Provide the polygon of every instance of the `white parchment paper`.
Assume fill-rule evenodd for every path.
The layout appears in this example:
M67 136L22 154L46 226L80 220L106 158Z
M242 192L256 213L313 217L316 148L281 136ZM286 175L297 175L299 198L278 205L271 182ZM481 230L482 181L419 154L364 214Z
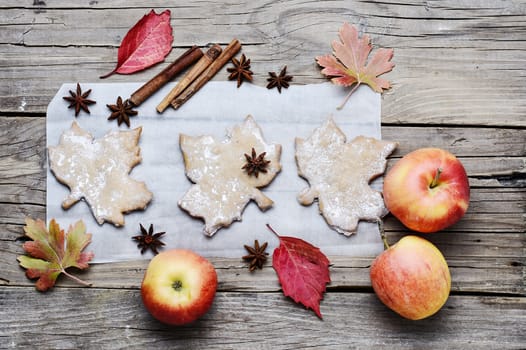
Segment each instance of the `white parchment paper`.
M328 83L308 85L293 85L280 94L276 91L245 83L238 90L234 82L209 82L180 109L174 110L170 107L161 115L154 108L176 83L168 84L140 106L138 116L130 118L132 128L142 126L141 146L142 162L133 169L130 176L140 181L145 181L149 190L153 192L153 199L146 210L131 212L125 216L125 225L118 228L109 223L98 226L86 202L80 201L68 210L61 209L61 203L70 190L59 183L48 169L47 174L47 220L54 218L64 228L80 219L84 221L89 232L93 234L92 242L87 249L95 252L95 262L107 262L152 258L150 251L142 255L131 237L140 234L139 223L146 227L153 223L155 232L164 231L165 248L188 248L208 257L240 257L246 254L243 244L252 245L255 239L269 242L269 254L280 242L265 226L267 222L282 235L299 237L320 248L326 255L371 256L378 254L383 248L376 224L361 222L357 234L346 237L329 228L319 212L317 203L307 207L300 205L295 197L308 183L298 176L294 155L294 137L306 138L331 115L350 140L359 135L381 138L380 127L381 97L367 86L359 87L343 110L336 110L349 90ZM282 170L270 185L262 190L275 202L274 207L262 213L253 201L245 209L242 220L219 230L212 238L202 234L203 222L190 216L177 206L177 202L192 184L185 175L183 159L178 143L180 133L191 135L212 135L222 141L227 130L242 122L249 113L253 116L262 129L267 142L282 144ZM142 84L138 83L114 84L80 83L83 90L93 89L89 97L98 103L89 106L91 115L82 111L77 118L62 97L68 95L69 90L75 91L77 84L63 84L47 108L47 145L57 145L62 132L69 128L74 120L96 138L118 128L116 121L107 121L110 112L105 104L114 104L118 96L127 98ZM372 187L379 190L381 184L377 180ZM121 124L120 129L127 129L126 124Z

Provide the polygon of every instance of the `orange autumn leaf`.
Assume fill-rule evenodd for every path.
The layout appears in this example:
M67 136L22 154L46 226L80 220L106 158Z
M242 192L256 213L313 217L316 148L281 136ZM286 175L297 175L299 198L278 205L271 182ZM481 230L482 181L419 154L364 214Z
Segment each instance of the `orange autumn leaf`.
M342 104L338 109L342 108L355 90L362 84L367 84L375 91L381 93L386 89L391 87L390 82L384 79L378 78L379 75L391 71L395 65L390 61L393 56L393 49L379 48L367 63L368 57L372 49L369 36L365 35L359 38L357 29L348 23L344 23L339 32L340 41L335 40L332 42L333 54L315 57L317 62L323 68L321 72L326 76L331 77L331 81L335 84L347 87L353 85L355 85L347 96Z

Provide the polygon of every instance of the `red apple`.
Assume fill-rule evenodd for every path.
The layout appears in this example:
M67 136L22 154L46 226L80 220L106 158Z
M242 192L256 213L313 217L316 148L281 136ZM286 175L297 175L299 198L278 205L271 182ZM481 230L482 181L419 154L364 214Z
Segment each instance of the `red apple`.
M431 242L416 236L405 236L398 242L386 250L375 259L370 270L370 276L373 288L380 300L391 309L406 318L413 320L423 319L436 313L445 304L450 292L451 280L448 265L440 251Z
M470 193L469 184L465 169L459 160L452 153L436 148L424 148L409 153L396 163L388 172L384 179L383 194L387 209L407 227L415 231L426 233L439 231L457 222L465 213L468 207Z
M157 319L162 322L173 325L180 325L189 323L194 321L206 313L211 306L216 292L217 284L217 274L212 264L206 259L190 250L172 249L160 253L151 260L147 268L141 287L142 300L147 310Z

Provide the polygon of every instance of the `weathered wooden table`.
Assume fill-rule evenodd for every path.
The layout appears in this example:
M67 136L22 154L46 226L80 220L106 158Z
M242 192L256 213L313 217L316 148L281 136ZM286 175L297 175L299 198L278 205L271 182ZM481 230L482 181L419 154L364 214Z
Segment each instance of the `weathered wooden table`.
M467 1L245 1L122 1L3 0L0 4L0 332L0 348L178 348L182 349L319 348L524 348L526 344L526 207L526 1ZM287 63L296 85L325 81L313 58L330 50L329 44L345 20L371 35L375 46L394 48L396 68L386 76L394 85L382 98L382 137L401 142L388 164L412 150L429 145L444 148L459 156L468 171L472 194L471 205L463 220L446 231L426 236L443 251L452 272L452 293L444 308L436 315L417 323L402 319L381 304L372 291L368 273L373 256L359 258L331 257L331 283L321 305L323 320L283 296L271 265L252 275L240 259L212 259L219 276L219 288L212 310L195 324L175 329L156 322L142 307L139 288L147 261L94 265L81 277L93 283L93 288L82 288L62 278L51 293L38 293L17 263L25 217L45 218L46 185L45 113L47 104L63 82L97 82L100 75L114 68L118 47L126 31L151 8L171 10L175 45L166 62L172 61L190 45L226 44L235 36L243 43L243 52L251 58L256 84L264 85L267 71L275 71ZM129 76L112 76L112 82L145 81L166 66L165 62L143 72ZM408 233L393 217L386 218L387 239L392 243ZM226 74L218 74L216 80L226 80Z

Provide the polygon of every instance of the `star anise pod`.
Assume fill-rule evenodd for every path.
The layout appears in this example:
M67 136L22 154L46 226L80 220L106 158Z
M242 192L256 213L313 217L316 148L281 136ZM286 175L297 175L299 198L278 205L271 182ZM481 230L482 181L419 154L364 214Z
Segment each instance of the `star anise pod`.
M231 61L234 66L233 68L227 68L227 70L230 74L228 78L230 80L237 79L237 87L239 88L244 80L252 81L253 77L252 78L253 73L250 69L250 59L246 59L245 53L244 55L243 53L239 61L233 57Z
M132 109L134 106L130 103L128 99L123 102L120 96L117 99L116 104L113 105L107 104L107 106L112 112L108 120L112 120L117 119L119 127L123 122L130 128L130 122L129 118L138 114L138 112Z
M251 247L244 244L244 248L248 251L249 254L242 257L245 260L249 260L249 271L253 271L257 268L262 269L265 262L266 262L268 253L265 252L267 247L268 243L266 242L260 246L258 240L254 240L254 247Z
M293 76L289 75L286 74L287 66L285 66L281 71L279 75L278 75L274 72L269 72L270 78L266 78L269 83L267 85L267 89L271 89L275 87L277 87L279 93L281 93L281 89L284 88L288 88L289 86L289 82L293 80Z
M141 254L143 254L147 249L151 249L154 254L158 254L158 248L165 245L160 239L166 232L153 233L153 224L150 224L148 231L140 224L141 235L133 236L132 239L138 242L138 248L141 249Z
M263 173L267 173L267 168L271 161L265 159L266 152L261 153L258 157L254 148L252 148L252 153L249 155L245 153L246 163L241 169L246 170L249 176L253 175L257 178L260 172Z
M87 98L92 90L90 89L83 94L79 83L77 83L76 93L70 90L69 91L70 95L62 98L70 103L68 108L75 107L75 117L79 115L80 109L84 110L86 113L90 114L88 106L90 104L94 104L97 102Z

